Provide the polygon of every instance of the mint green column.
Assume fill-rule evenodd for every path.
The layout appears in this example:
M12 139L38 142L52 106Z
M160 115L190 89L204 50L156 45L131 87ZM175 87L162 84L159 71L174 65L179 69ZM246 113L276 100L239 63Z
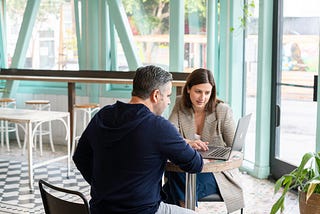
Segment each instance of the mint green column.
M231 0L220 1L220 23L221 21L220 29L220 33L219 74L216 80L218 88L218 96L223 100L230 105L233 110L234 116L237 119L241 117L243 111L242 107L243 99L244 83L243 79L244 69L243 62L244 64L244 53L243 49L244 38L243 29L240 25L240 20L239 18L243 16L243 1L239 0L229 1ZM232 31L231 28L236 29Z
M234 117L239 119L242 115L243 111L244 91L245 89L244 80L244 29L245 28L241 27L240 17L243 17L243 7L244 1L240 0L233 0L230 5L231 13L230 17L231 21L231 24L234 28L233 32L229 27L230 35L230 44L229 51L230 55L229 64L230 71L229 84L228 83L229 88L228 93L230 107L233 109Z
M76 32L77 42L78 59L79 69L82 70L83 70L85 65L84 55L84 51L82 45L82 40L83 36L82 35L82 31L79 30L82 29L83 26L86 26L83 24L80 28L81 19L82 21L82 16L80 18L79 6L79 2L78 0L74 0L74 8ZM81 8L83 8L82 6ZM81 13L82 14L82 10Z
M99 44L100 50L99 55L100 55L98 63L100 68L103 70L110 70L111 66L111 62L110 57L111 57L110 53L111 49L110 34L110 27L109 10L106 1L105 2L104 0L99 2L100 17L99 21L99 25L101 29L101 33L99 37Z
M0 68L2 68L6 67L7 60L6 43L6 37L5 22L6 24L5 17L5 11L6 6L5 5L6 1L5 0L1 0L0 3Z
M169 31L170 35L169 42L169 70L171 71L180 72L178 71L183 71L184 55L184 1L182 0L177 0L173 1L170 1L170 17L169 24L170 28Z
M169 43L169 71L178 72L183 72L184 66L183 67L184 59L184 0L175 0L170 2L170 6L169 11L170 11L169 28L169 36L170 34ZM168 117L174 105L176 98L176 89L177 88L173 87L171 99L171 104L164 113L164 117Z
M273 12L273 1L265 0L260 0L259 5L259 22L258 45L258 60L257 85L260 87L257 87L256 120L256 138L255 157L255 161L253 175L259 178L267 178L269 174L270 170L269 162L270 148L270 131L271 99L271 85L272 63L272 34Z
M138 50L135 45L135 43L133 39L133 35L123 6L120 0L107 0L108 5L110 8L109 12L116 29L126 57L128 64L130 70L136 70L136 68L142 65L139 58L137 54L137 50Z
M220 40L219 47L219 74L216 80L217 89L217 93L218 97L226 102L229 102L228 92L229 88L227 84L229 81L230 70L229 65L229 59L230 55L229 50L230 42L229 37L230 39L230 0L223 0L225 1L220 1L220 29L219 36Z
M211 1L207 1L207 69L211 70L213 73L215 80L219 80L219 76L218 55L218 29L217 4L218 4L217 0L213 0Z
M111 57L110 64L111 69L109 70L116 70L118 67L117 47L116 42L116 33L117 35L115 28L114 23L110 17L109 20L109 24L110 34L109 32L110 40L110 59ZM109 6L109 12L111 9ZM109 13L110 15L110 11Z
M101 31L106 30L101 28L99 20L101 21L102 13L106 11L99 8L101 0L92 1L88 0L86 2L87 7L86 8L86 22L87 26L86 36L85 44L86 48L86 68L89 70L98 70L103 69L99 65L99 61L101 48L99 40L100 39ZM89 101L99 103L100 93L99 84L89 84L87 90L88 88Z

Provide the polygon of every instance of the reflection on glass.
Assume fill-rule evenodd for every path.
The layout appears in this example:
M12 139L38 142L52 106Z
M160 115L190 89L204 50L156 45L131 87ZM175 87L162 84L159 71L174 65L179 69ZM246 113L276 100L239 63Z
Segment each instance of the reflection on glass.
M303 154L315 150L316 124L316 102L313 102L313 76L318 74L319 57L320 1L308 0L302 2L297 0L283 0L282 43L281 51L282 53L281 66L281 79L278 84L280 92L280 98L279 103L281 107L280 130L279 140L276 152L277 158L289 163L296 165L299 163Z
M53 1L49 0L42 0L39 9L35 17L36 18L31 38L27 51L24 65L19 66L22 68L47 69L70 69L74 70L78 69L78 59L76 38L73 14L73 1L61 0L57 0ZM23 0L11 0L6 2L7 43L7 58L6 67L11 67L12 59L15 50L20 28L25 10L27 1Z
M134 37L134 39L137 45L140 59L144 64L157 64L167 68L169 67L169 1L140 1L122 0ZM184 51L184 70L192 70L199 67L206 67L206 1L198 1L196 2L189 0L184 1L185 9L185 33L184 37L185 41ZM126 66L125 58L120 56L119 61L120 66Z
M255 134L256 130L255 126L256 122L256 104L257 82L257 65L258 55L257 57L258 51L258 23L259 15L258 17L259 11L259 1L255 1L255 7L251 8L253 16L252 15L251 20L247 25L245 41L245 53L246 91L245 106L246 106L245 110L246 114L253 113L246 138L246 143L244 147L244 159L254 164L255 160Z

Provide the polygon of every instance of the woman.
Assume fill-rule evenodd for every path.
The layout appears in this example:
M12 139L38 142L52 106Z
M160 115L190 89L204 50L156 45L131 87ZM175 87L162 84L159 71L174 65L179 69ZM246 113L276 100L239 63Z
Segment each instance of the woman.
M231 108L216 97L216 87L212 73L209 70L200 68L193 71L188 77L181 97L177 97L176 102L169 119L178 129L180 133L193 148L199 150L208 150L207 145L224 146L231 146L235 130L235 125ZM214 193L220 193L227 207L229 213L244 207L243 192L240 184L239 169L215 173L197 173L197 200ZM166 202L179 205L184 207L185 181L185 173L170 172L166 172L165 175L167 179L163 189L167 196Z

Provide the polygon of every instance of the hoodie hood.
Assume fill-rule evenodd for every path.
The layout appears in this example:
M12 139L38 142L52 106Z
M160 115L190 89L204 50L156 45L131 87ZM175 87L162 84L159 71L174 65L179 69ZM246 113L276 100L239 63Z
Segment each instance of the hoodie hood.
M138 126L151 114L153 114L145 105L141 104L129 104L118 101L113 105L106 106L99 111L95 116L91 122L96 124L94 126L99 128L93 135L101 135L98 137L102 137L102 139L109 139L105 141L107 147L112 147L116 142L118 143ZM99 136L90 136L94 138L93 139Z

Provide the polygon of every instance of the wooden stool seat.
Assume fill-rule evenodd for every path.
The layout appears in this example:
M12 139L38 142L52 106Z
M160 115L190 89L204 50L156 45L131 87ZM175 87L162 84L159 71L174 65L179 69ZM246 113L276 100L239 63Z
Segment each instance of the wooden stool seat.
M75 103L74 108L84 108L88 109L91 108L95 108L100 107L100 105L96 103L88 103L86 104L76 104Z
M7 121L0 121L0 125L1 141L1 146L5 145L4 144L4 134L6 138L7 150L10 151L9 140L9 132L15 132L16 136L16 138L19 148L21 148L21 145L18 130L18 126L19 125L10 123ZM16 100L13 98L0 98L0 108L16 108Z
M5 104L6 105L10 103L15 102L15 99L11 98L0 98L0 102L1 104Z
M29 100L24 102L26 103L24 104L31 105L41 105L48 104L51 102L48 100Z

